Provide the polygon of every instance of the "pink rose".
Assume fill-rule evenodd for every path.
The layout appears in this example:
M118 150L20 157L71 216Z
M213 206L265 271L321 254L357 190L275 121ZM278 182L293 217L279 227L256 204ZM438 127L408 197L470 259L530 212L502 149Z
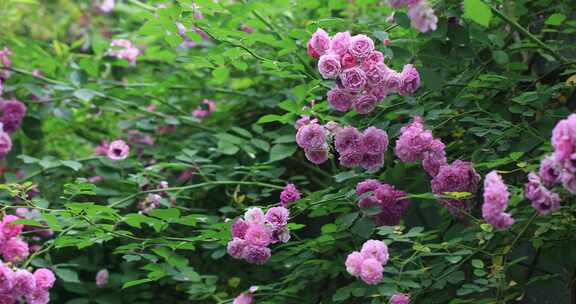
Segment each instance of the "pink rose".
M253 302L253 297L251 293L241 293L241 294L237 296L234 300L232 304L252 304Z
M331 43L331 50L335 53L341 56L342 56L347 53L350 45L351 35L347 32L339 32L333 36Z
M13 215L6 215L0 224L1 230L2 235L1 234L0 238L3 236L5 239L9 239L18 236L22 231L25 225L21 224L13 224L11 223L21 218L18 217Z
M351 253L350 253L347 258L345 262L345 264L347 272L354 276L359 276L360 274L362 262L364 261L364 256L359 252L355 251Z
M366 76L368 84L374 86L384 82L386 78L387 80L388 74L392 72L384 63L377 63L379 64L375 64L370 68L366 70Z
M330 106L336 110L341 112L345 112L349 110L352 104L353 96L344 90L336 88L332 88L327 94L327 98Z
M310 40L307 44L307 52L310 57L316 59L320 57L320 55L313 47L311 42Z
M437 25L438 19L433 10L424 0L420 2L410 6L408 10L408 15L411 20L411 25L421 32L434 31L437 29Z
M394 92L398 91L401 85L402 81L400 74L395 71L391 70L391 72L387 74L384 80L384 84L388 92Z
M245 236L245 240L251 245L256 246L265 246L269 245L271 241L272 235L271 231L265 225L257 223L252 223L246 232Z
M227 251L229 255L236 259L240 259L244 257L243 256L244 250L248 243L244 240L239 238L234 238L234 239L227 243Z
M343 69L346 69L354 67L357 65L357 62L354 56L353 56L349 53L345 53L341 58L341 65Z
M305 155L307 159L311 162L315 164L321 164L328 160L329 155L328 152L328 147L324 147L320 149L305 149Z
M410 63L404 66L403 70L400 75L401 81L400 86L398 90L400 94L404 96L413 94L417 90L420 85L420 77L418 71Z
M328 79L333 79L337 77L341 70L340 58L334 54L326 54L321 56L318 62L318 69L323 78Z
M348 90L357 92L363 90L367 82L365 72L361 69L357 67L344 70L340 75L340 80L344 88L348 89Z
M370 285L374 285L380 282L383 276L383 267L381 263L377 260L373 258L369 258L362 261L361 267L360 278L366 283Z
M129 145L127 144L122 140L116 140L111 142L108 148L107 155L108 158L115 161L127 159L130 149Z
M374 49L374 43L372 39L365 35L360 34L352 37L350 41L350 45L349 50L350 53L357 58L364 58L368 56Z
M378 84L380 85L370 86L367 90L368 94L373 95L377 100L378 101L382 101L388 94L388 92L386 86L383 84Z
M6 262L17 262L25 260L29 254L29 247L27 243L17 238L12 238L4 243L2 250L2 256Z
M309 41L310 48L314 51L313 54L317 54L318 57L324 55L326 52L330 47L330 38L328 34L322 29L318 28L316 32L314 33Z
M384 242L377 240L368 240L362 245L361 253L366 259L371 258L376 259L379 263L383 264L387 263L389 256L388 252L388 248Z
M373 51L364 59L363 66L365 70L367 70L374 66L374 65L379 64L384 62L384 56L381 52L377 51Z
M51 270L44 268L40 268L35 271L33 275L34 275L36 282L36 287L42 289L47 290L53 287L55 281L55 277L53 272Z
M361 95L355 98L353 102L353 106L354 110L360 114L367 114L373 111L375 108L378 102L376 98L372 95L368 94L364 95Z

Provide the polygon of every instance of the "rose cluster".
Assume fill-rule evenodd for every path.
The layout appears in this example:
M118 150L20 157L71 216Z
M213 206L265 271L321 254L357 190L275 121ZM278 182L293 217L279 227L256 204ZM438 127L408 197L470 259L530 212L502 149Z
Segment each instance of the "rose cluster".
M159 191L154 193L149 193L144 200L139 202L137 206L140 214L144 213L145 214L149 214L153 210L161 206L161 202L163 197L168 197L168 193L163 191ZM169 188L168 181L161 181L155 190L161 190ZM148 184L141 187L141 191L149 191L152 187ZM175 205L175 200L171 202Z
M438 172L439 168L447 163L445 151L445 146L440 139L435 139L430 130L424 128L422 117L414 116L412 123L411 123L401 128L400 135L396 143L395 150L396 156L405 162L412 162L421 161L424 168L433 178Z
M11 223L21 218L14 215L5 215L0 223L0 253L4 261L9 262L20 262L25 260L29 255L30 251L28 243L20 237L25 225L19 224L15 224Z
M367 284L374 285L380 282L383 276L383 267L389 259L388 248L384 242L377 240L368 240L363 245L360 252L356 251L349 254L345 262L346 269L348 273L356 277L358 277Z
M193 116L201 119L209 115L215 111L216 111L216 105L215 101L207 99L204 99L201 105L196 108L192 113Z
M434 31L437 29L437 25L438 19L434 11L427 2L426 0L389 0L388 2L391 7L396 8L400 8L403 6L408 6L408 17L410 18L412 26L422 32Z
M319 28L312 36L307 45L308 54L313 58L318 58L318 69L323 78L336 80L337 87L330 90L327 95L328 102L336 111L345 112L352 109L361 114L367 114L373 111L379 102L383 100L389 93L397 92L403 95L412 95L420 85L420 77L416 69L410 64L405 65L400 73L388 67L384 62L384 55L375 49L374 42L370 37L360 34L353 36L348 32L340 32L331 37L324 30Z
M373 127L366 128L361 134L355 127L346 127L337 131L334 137L334 145L339 154L339 160L341 165L348 168L359 166L368 171L375 172L384 166L384 154L388 147L389 142L387 133L380 129Z
M10 72L11 71L2 69L2 67L6 68L10 68L12 64L10 57L12 54L12 50L6 47L1 50L0 51L0 96L2 96L3 92L3 84L6 79L10 77Z
M0 101L0 123L2 123L4 131L8 133L13 133L20 127L27 110L26 106L21 102L15 99L7 100Z
M391 226L399 224L402 216L411 203L409 200L403 198L408 194L397 189L393 186L388 184L382 184L378 181L373 179L369 179L357 184L356 189L356 194L361 198L357 204L359 208L365 208L371 206L376 206L380 208L380 213L376 214L373 219L376 225L387 225ZM370 192L373 194L366 194Z
M233 223L231 231L233 239L228 243L227 250L232 257L238 259L243 259L249 263L261 265L267 262L271 255L271 250L267 247L271 244L280 242L285 243L289 241L290 237L290 233L287 227L289 216L289 210L280 206L269 208L265 214L261 209L256 207L248 209L245 213L243 219L238 219Z
M137 206L140 211L138 212L140 213L149 214L153 210L159 207L162 198L159 194L153 193L149 193L144 200L140 201Z
M486 222L490 224L497 229L506 229L513 225L514 220L509 213L505 213L508 204L509 196L508 188L504 183L501 176L495 171L492 171L486 175L484 183L484 201L482 207L482 215Z
M528 175L528 181L525 185L524 190L524 195L527 199L531 201L532 207L538 211L541 215L545 215L557 211L560 207L561 199L558 194L548 189L545 185L540 177L535 172L530 172Z
M24 225L23 230L26 234L26 239L25 239L28 243L30 252L34 252L40 249L41 247L40 243L43 243L43 238L47 238L52 237L54 233L53 230L47 228L43 228L26 225ZM38 209L16 208L15 214L20 218L33 220L44 225L47 225L46 221L42 219L42 217ZM34 193L30 193L30 195L34 195Z
M457 192L473 194L477 191L481 177L474 169L472 163L459 160L453 161L453 163L441 166L438 171L438 174L432 179L431 184L433 193L440 195L445 195L451 192ZM441 198L440 203L446 206L449 212L456 216L462 217L461 216L470 209L469 199L465 198Z
M560 184L571 193L576 193L576 114L571 114L565 119L558 122L553 130L551 140L554 151L551 155L547 155L542 159L538 173L530 172L524 190L525 197L531 201L532 207L536 209L540 214L547 214L555 211L559 209L561 200L559 195L549 189Z
M3 130L3 126L0 122L0 159L2 159L11 151L13 143L9 134Z
M127 59L131 66L135 66L137 57L140 55L140 50L132 44L131 40L123 39L113 39L107 53L109 55L121 59Z
M49 303L49 290L53 287L55 280L55 276L51 270L44 268L37 269L32 273L24 269L13 269L0 261L0 302L10 304L23 303L20 301L25 301L29 304L44 304Z
M472 194L476 192L480 181L480 177L474 169L472 164L468 162L457 160L450 164L448 164L445 150L445 146L440 139L434 138L431 131L424 128L423 121L421 117L416 116L411 123L403 127L400 132L400 136L396 142L395 153L402 161L409 162L421 161L423 167L432 178L431 184L433 193L440 195L444 195L450 192L464 192ZM456 216L461 216L463 211L467 211L470 207L467 199L443 198L439 200L443 205L447 206L449 211Z
M353 127L332 127L328 125L322 126L315 122L303 125L299 128L296 135L296 143L304 149L307 159L316 164L324 163L329 157L329 148L328 141L333 138L335 150L339 153L339 161L342 166L347 168L351 168L359 166L368 171L374 172L381 168L384 164L384 154L388 147L389 142L387 133L380 129L374 127L370 127L361 132Z
M27 110L26 106L21 102L15 99L5 100L0 101L0 159L4 158L8 154L12 148L12 141L10 135L16 131L20 127Z
M280 205L284 207L285 207L289 204L298 200L301 198L301 194L298 190L295 185L290 183L286 185L280 195Z

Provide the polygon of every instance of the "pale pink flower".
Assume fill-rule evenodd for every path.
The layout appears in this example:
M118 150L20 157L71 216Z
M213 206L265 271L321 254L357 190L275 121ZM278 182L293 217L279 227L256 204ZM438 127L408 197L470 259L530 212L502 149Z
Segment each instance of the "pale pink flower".
M107 284L109 279L109 271L106 269L102 269L98 271L95 278L95 282L98 287L101 287Z
M130 149L130 147L122 140L115 140L110 143L110 144L108 148L107 154L106 154L108 158L115 161L127 159Z
M365 258L364 257L360 252L355 251L351 253L350 253L347 258L345 264L347 272L354 276L359 276L361 271L361 265Z
M377 260L373 258L368 258L363 261L361 265L360 277L365 283L370 285L374 285L378 283L382 280L383 274L383 267L381 263Z
M411 20L411 25L421 32L435 31L437 29L437 25L438 19L434 12L434 10L428 5L426 1L420 1L420 2L410 6L408 10L408 15Z

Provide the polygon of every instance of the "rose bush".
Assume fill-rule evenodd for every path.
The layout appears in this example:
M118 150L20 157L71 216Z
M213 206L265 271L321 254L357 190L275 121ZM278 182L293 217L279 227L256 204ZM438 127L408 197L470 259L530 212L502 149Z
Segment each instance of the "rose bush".
M572 303L575 299L576 147L576 69L574 6L570 1L299 0L295 1L133 0L0 1L0 299L0 303L236 303Z

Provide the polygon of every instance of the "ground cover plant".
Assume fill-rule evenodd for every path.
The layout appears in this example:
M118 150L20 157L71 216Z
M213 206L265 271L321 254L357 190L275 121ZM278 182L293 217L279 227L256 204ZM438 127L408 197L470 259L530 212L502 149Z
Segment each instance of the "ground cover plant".
M570 1L530 0L519 1L479 0L449 1L417 0L53 0L0 0L0 303L219 303L249 304L254 303L573 303L576 299L576 205L576 66L574 4Z

